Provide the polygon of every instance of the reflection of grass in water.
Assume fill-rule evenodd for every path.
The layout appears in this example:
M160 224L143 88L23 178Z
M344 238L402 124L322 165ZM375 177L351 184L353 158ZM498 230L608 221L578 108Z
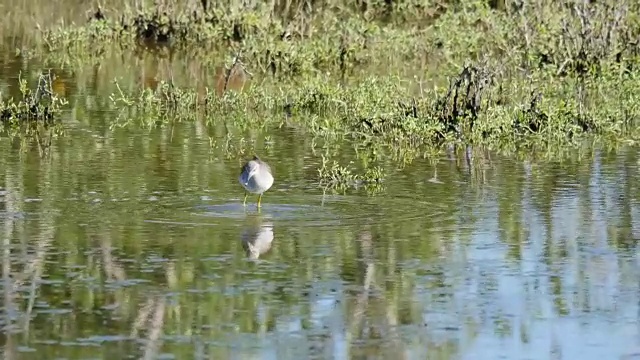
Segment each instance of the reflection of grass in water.
M174 143L163 136L163 129L156 129L132 145L127 134L115 134L112 142L104 145L109 155L119 148L131 156L91 156L92 139L81 139L84 151L67 151L54 147L50 162L38 162L38 172L23 171L24 163L2 158L5 191L15 200L8 207L14 211L37 210L40 223L15 221L5 224L12 246L26 246L26 250L15 250L11 272L20 276L22 268L40 248L45 250L42 273L51 283L39 286L37 301L55 308L71 308L74 314L39 315L30 323L29 334L22 335L40 352L66 349L56 341L72 341L95 334L135 334L142 339L153 339L159 328L166 336L162 351L190 359L194 348L177 339L198 336L221 342L228 341L231 331L246 334L268 333L277 321L297 317L310 324L317 314L310 303L336 294L346 315L344 321L353 339L353 352L364 351L359 344L387 345L395 327L404 341L407 333L423 333L423 344L438 338L431 330L443 327L441 320L433 319L424 327L423 314L463 313L473 320L487 308L490 320L503 317L495 308L496 284L502 273L476 273L473 267L465 267L475 232L488 230L477 216L475 196L500 199L496 246L516 247L518 241L529 242L525 231L542 232L541 228L525 229L520 218L552 219L553 199L558 190L557 181L548 181L549 171L538 170L537 181L525 182L522 167L496 159L487 181L501 186L482 188L482 194L445 178L455 176L455 170L438 172L447 190L417 184L416 177L395 184L388 192L400 187L407 193L441 205L449 216L422 216L413 221L402 221L408 210L421 210L407 195L405 207L395 206L393 192L388 196L389 205L375 208L383 219L327 229L291 225L279 227L267 262L247 265L241 248L239 227L175 227L143 223L146 208L134 200L116 207L95 206L85 202L67 204L62 200L79 189L98 190L104 198L140 193L140 189L153 189L157 175L139 170L157 160L151 157ZM192 166L211 167L199 157L188 158L206 152L206 147L184 141L174 146L180 151L163 153L166 162L161 164L177 175L171 181L179 195L189 199L195 194L184 189L212 186ZM542 255L541 263L564 264L573 258L562 249L583 246L584 236L558 241L546 240L549 255ZM586 190L592 180L604 178L592 171L598 166L589 161L555 169L554 177L580 178ZM236 166L230 161L215 169L216 188L235 190ZM468 308L453 307L452 295L471 280L484 280L480 291L468 294ZM591 221L598 202L588 190L578 194L584 212L583 221ZM605 178L624 194L633 194L636 182L608 172ZM603 158L603 168L633 168L638 154L631 151L625 159ZM581 297L588 298L593 276L577 279L586 283L575 287ZM624 217L620 221L607 217L610 226L630 228L632 217ZM532 186L535 190L531 196L537 207L525 211L523 201ZM132 352L107 341L100 345L116 354ZM20 199L38 192L44 203L23 203ZM637 289L633 276L621 276L621 286ZM364 325L358 319L374 324L378 337L363 331ZM463 331L484 324L471 321L459 325ZM95 355L95 349L78 346L73 351ZM287 157L304 158L311 152L293 151ZM25 297L14 302L23 312L28 303ZM149 342L131 344L135 351L143 351ZM509 276L518 276L517 258L507 259L516 268ZM36 340L57 340L45 349ZM130 286L117 286L112 279L124 279ZM572 311L581 310L581 305L566 301ZM229 180L222 179L225 165L230 168ZM376 196L367 200L384 204L386 200ZM178 138L188 140L189 126ZM320 296L310 284L319 284ZM101 177L99 182L90 182L93 176ZM632 196L624 196L622 201L632 201ZM610 271L627 271L614 266ZM365 299L365 285L371 290ZM314 336L304 330L300 336ZM123 171L116 177L112 169ZM564 282L560 275L553 281ZM520 251L531 251L526 245Z

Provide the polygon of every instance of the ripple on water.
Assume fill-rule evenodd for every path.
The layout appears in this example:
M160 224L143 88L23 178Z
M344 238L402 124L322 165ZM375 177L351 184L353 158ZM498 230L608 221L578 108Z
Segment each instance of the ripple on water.
M303 223L307 226L325 226L340 225L342 221L340 214L336 212L331 208L318 205L298 204L263 204L260 210L260 217L264 220L276 220L280 222L293 222L298 224ZM223 203L225 204L204 205L196 206L196 211L191 214L195 216L211 218L244 219L248 215L257 213L256 205L249 205L245 208L241 203Z
M352 225L373 222L379 223L387 221L411 222L421 219L430 218L440 220L450 219L446 206L417 200L407 197L381 198L372 198L356 196L342 195L320 196L291 196L287 197L287 203L267 202L263 203L259 213L262 219L305 226L331 227ZM249 203L246 207L239 201L222 203L185 206L175 214L177 218L148 220L150 222L158 222L179 225L217 225L214 223L193 221L194 217L219 220L224 219L244 219L249 215L258 214L255 203ZM402 214L397 218L392 220L388 218L389 212ZM183 219L188 216L189 220Z

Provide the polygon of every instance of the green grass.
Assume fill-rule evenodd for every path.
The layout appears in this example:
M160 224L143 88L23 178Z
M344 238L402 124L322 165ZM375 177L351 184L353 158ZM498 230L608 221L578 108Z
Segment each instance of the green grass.
M143 51L170 58L178 55L199 60L204 68L226 63L224 82L198 89L172 77L153 90L142 90L116 80L110 99L112 107L120 111L112 126L164 126L172 122L202 119L212 127L223 123L228 136L224 144L212 141L212 146L243 147L243 131L259 129L265 131L288 123L322 143L350 141L371 167L357 174L361 179L378 177L374 163L385 157L406 165L416 157L435 156L450 144L469 144L509 154L531 156L560 156L587 143L634 143L638 137L638 80L640 60L637 43L640 33L640 4L628 1L583 2L539 0L531 2L435 1L360 2L357 7L337 0L324 2L290 2L213 4L208 2L165 3L134 8L107 1L102 9L90 11L80 23L55 23L39 27L34 47L56 66L80 67L82 63L99 63L105 53ZM330 184L354 183L355 176L337 163L319 170L319 179ZM237 72L251 79L252 87L240 90L231 85Z

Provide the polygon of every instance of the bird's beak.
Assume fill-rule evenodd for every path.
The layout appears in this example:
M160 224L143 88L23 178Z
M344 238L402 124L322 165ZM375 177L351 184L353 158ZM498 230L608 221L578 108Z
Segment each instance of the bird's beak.
M256 166L255 168L251 169L247 177L247 182L248 184L248 180L252 177L257 173L258 169Z

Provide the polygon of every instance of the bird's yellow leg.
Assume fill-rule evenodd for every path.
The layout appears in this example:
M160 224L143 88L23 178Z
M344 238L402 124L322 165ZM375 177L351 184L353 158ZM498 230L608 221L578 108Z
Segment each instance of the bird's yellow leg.
M258 199L258 203L257 205L259 209L261 206L261 202L262 194L260 194Z
M246 206L246 201L248 194L245 190L244 202L243 200L243 206Z

